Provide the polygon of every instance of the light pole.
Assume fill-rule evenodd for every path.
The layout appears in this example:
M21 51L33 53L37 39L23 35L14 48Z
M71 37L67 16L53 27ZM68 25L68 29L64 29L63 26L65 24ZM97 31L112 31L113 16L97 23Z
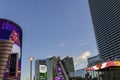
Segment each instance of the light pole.
M30 80L32 80L32 62L34 59L34 57L29 57L30 65Z

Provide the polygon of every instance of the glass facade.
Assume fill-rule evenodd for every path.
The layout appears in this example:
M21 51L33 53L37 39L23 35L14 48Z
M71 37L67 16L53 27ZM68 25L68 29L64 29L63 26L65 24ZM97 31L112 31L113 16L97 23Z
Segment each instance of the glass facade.
M97 44L101 59L106 60L120 58L120 1L118 0L89 0L89 4L92 18L94 29L96 40Z

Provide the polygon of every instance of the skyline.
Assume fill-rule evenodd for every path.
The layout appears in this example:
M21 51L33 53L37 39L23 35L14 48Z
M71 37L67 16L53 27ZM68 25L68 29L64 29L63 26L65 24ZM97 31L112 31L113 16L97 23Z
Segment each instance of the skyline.
M11 1L3 0L1 1L0 2L0 10L1 8L0 18L5 18L13 21L19 25L20 25L23 31L23 41L22 60L22 76L21 74L22 79L20 80L24 80L28 77L29 79L29 57L33 56L36 59L43 59L52 56L61 56L62 58L68 56L74 57L76 66L75 65L76 69L80 69L86 66L86 59L85 54L87 57L97 55L98 53L96 45L96 43L93 30L93 25L91 19L90 11L89 9L88 0L48 0L35 0L27 1L29 0L19 1L13 0ZM33 66L33 70L34 72L34 68ZM34 67L34 62L33 65ZM79 64L81 63L82 65Z

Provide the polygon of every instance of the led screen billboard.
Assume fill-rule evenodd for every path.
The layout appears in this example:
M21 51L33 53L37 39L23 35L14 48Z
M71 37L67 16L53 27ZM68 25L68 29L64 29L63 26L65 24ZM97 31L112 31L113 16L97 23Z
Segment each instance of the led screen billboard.
M9 78L13 78L17 80L20 80L21 68L21 60L22 56L21 58L22 54L22 30L20 26L12 21L5 19L0 19L0 40L12 40L14 42L11 54L11 58L10 58L6 67L5 74L4 72L4 77L5 79ZM12 69L13 68L9 68L11 67L9 66L13 67L13 65L11 66L11 64L14 64L17 66L15 71L18 71L14 73L16 74L11 76L12 75L9 75L13 73L10 73ZM16 61L13 61L14 58ZM17 58L16 56L17 54ZM14 54L16 55L13 55Z
M39 80L47 80L47 68L46 61L40 61L39 70Z
M64 80L64 78L62 70L59 64L57 64L56 69L56 75L55 80Z

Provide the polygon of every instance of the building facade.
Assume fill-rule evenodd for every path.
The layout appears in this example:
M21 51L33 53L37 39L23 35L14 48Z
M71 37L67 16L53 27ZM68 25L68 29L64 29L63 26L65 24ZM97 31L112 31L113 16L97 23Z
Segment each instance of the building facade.
M88 63L88 65L86 66L90 67L102 62L101 58L100 60L100 55L96 55L96 56L91 57L87 59Z
M0 80L21 80L21 69L22 53L22 33L23 35L22 29L18 24L10 20L2 18L0 18Z
M42 59L40 60L36 60L35 63L35 79L38 80L47 80L47 66L48 68L47 64L47 60L46 59Z
M120 14L119 16L120 12L120 1L118 0L89 0L89 4L92 18L94 30L97 44L101 59L105 60L114 59L120 58Z
M120 70L119 72L120 66L120 14L119 16L120 10L120 2L117 0L88 0L89 2L90 9L91 13L92 19L95 35L97 45L100 57L100 60L97 61L97 64L90 66L90 64L88 64L89 66L85 70L91 75L92 79L99 80L119 80L120 78ZM90 59L89 60L95 59L94 58L94 57Z
M60 59L60 57L56 57L55 56L45 59L40 59L35 61L35 80L64 80L62 79L67 80L68 80L70 75L71 74L69 73L74 71L73 58L71 57L67 57L63 59Z
M74 65L73 58L68 56L66 57L63 59L62 58L63 65L64 63L64 67L66 71L66 72L68 75L69 77L70 73L71 72L76 71L74 69Z
M80 69L73 72L70 72L70 77L78 77L85 78L86 71L84 69Z

